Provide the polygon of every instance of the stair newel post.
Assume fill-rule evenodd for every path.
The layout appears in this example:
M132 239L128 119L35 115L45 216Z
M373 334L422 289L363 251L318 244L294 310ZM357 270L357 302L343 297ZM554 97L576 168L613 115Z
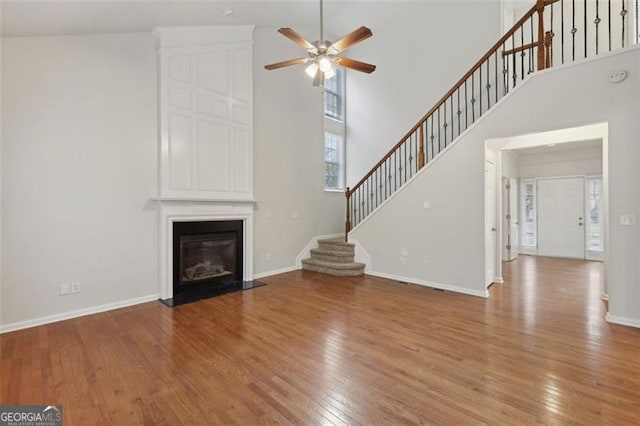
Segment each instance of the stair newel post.
M536 9L538 16L538 39L537 43L538 47L537 54L537 69L541 70L545 69L546 61L545 62L546 57L545 53L546 49L544 25L544 16L545 0L537 0L536 5Z
M422 123L419 128L419 146L418 165L418 169L421 169L425 164L425 159L424 138L424 123Z
M346 212L345 233L345 241L348 241L348 234L351 228L350 205L350 189L351 188L347 187L345 192L346 200Z

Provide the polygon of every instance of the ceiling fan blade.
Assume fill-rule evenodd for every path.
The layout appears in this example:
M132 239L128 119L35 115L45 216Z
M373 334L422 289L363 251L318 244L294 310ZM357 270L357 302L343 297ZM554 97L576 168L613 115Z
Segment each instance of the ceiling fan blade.
M312 50L316 49L314 45L299 34L291 28L281 28L277 31L294 42L304 49L308 50Z
M294 59L267 65L265 65L265 69L270 70L272 70L289 66L304 63L308 61L308 58L296 58L298 59Z
M332 54L336 54L341 52L370 37L373 35L370 29L362 25L361 27L350 33L339 40L335 42L327 49L328 53Z
M336 63L341 66L347 68L355 70L366 73L372 73L377 67L374 65L362 62L348 58L337 58Z

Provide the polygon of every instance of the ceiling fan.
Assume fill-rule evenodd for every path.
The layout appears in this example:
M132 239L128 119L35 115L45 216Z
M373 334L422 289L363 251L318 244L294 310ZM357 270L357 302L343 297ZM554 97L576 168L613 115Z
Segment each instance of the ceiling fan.
M312 43L290 28L281 28L277 31L307 51L308 57L299 58L267 65L264 69L271 70L299 64L309 64L306 69L307 74L313 79L313 86L323 86L325 79L329 79L335 75L335 67L339 66L370 74L377 66L344 57L337 56L342 52L373 35L369 28L362 26L335 42L324 40L323 25L323 0L320 0L320 39Z

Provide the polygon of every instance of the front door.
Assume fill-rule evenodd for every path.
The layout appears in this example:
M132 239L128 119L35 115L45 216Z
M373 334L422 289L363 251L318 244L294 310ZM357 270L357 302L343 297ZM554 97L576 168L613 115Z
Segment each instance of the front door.
M538 254L544 256L575 258L584 259L584 177L576 178L542 179L538 182Z

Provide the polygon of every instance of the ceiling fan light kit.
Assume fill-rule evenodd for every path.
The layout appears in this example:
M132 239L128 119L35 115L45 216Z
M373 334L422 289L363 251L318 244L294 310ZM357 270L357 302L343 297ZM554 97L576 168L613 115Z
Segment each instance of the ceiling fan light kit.
M363 26L350 33L333 43L325 40L323 34L323 0L320 0L320 39L312 43L290 28L281 28L277 31L307 51L308 57L294 59L267 65L264 69L271 70L301 64L309 64L304 70L313 80L313 86L323 86L325 81L335 76L337 66L351 69L362 72L369 73L373 72L376 67L370 64L339 56L341 52L372 36L371 30Z

